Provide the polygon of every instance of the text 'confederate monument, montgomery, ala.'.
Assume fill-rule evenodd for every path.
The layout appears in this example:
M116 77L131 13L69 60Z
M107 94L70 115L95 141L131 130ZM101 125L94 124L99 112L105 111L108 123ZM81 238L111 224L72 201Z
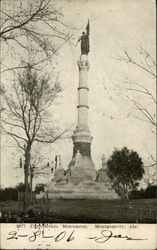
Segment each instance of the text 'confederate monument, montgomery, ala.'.
M60 162L54 170L54 177L48 185L49 198L64 198L95 199L117 199L118 197L112 188L111 184L106 172L106 160L103 154L102 161L102 167L98 170L95 169L95 166L91 157L91 143L93 138L91 135L88 125L88 112L89 108L88 103L88 95L89 91L88 82L88 75L89 67L88 54L90 49L89 40L89 21L86 28L86 32L87 33L83 32L81 38L77 41L81 43L81 54L79 62L78 60L79 75L78 98L78 120L76 129L73 134L72 138L73 142L73 154L72 159L69 164L67 170L65 170Z

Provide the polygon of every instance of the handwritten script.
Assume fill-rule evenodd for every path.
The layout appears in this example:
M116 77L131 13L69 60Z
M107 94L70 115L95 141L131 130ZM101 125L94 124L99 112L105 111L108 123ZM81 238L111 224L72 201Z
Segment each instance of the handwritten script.
M100 234L100 236L89 237L88 239L93 240L98 243L104 243L114 238L117 239L135 240L149 240L146 238L133 238L126 235L124 236L120 234L116 234L114 235L112 231L108 230L102 230Z
M19 240L17 239L27 237L30 243L31 242L35 242L39 237L46 238L48 239L53 238L54 241L57 242L62 241L64 239L68 242L72 241L76 237L73 237L74 231L72 231L68 236L66 232L67 231L62 231L58 234L56 236L52 235L48 235L48 234L46 235L44 230L45 229L41 230L34 231L32 235L24 234L18 234L18 232L17 231L13 231L9 232L9 238L8 236L7 240Z
M18 240L21 238L27 238L29 242L34 242L39 238L51 239L55 242L63 241L70 242L75 240L76 239L75 232L74 230L70 232L62 231L54 235L49 232L46 233L44 229L40 229L42 230L37 230L32 232L29 234L20 234L20 232L16 231L10 231L8 234L7 240ZM136 241L143 240L149 240L146 238L133 238L129 236L120 234L113 234L113 232L109 230L103 230L98 232L98 235L86 237L83 239L88 240L92 240L98 243L104 243L112 239L123 239ZM77 234L77 241L79 238L79 234Z

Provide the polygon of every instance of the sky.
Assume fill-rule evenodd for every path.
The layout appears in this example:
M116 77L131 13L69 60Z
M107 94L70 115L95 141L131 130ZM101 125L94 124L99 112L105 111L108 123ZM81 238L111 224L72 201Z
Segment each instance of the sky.
M115 147L119 149L125 146L138 152L146 165L150 163L150 157L148 152L155 156L155 137L150 126L143 122L132 117L126 118L130 106L115 89L115 84L121 84L119 80L129 75L131 79L135 78L146 87L154 94L155 92L155 85L151 78L135 67L131 67L125 63L121 62L116 59L116 54L121 53L121 48L125 46L131 55L133 55L138 61L137 52L137 46L142 45L155 59L155 1L149 0L97 0L59 1L54 2L58 7L62 7L65 22L76 28L76 32L72 39L72 43L75 45L83 30L84 31L89 18L90 23L90 52L88 56L90 67L88 75L89 95L89 126L93 139L91 147L93 160L97 169L101 168L101 160L102 154L105 154L107 159L112 153ZM80 56L80 45L72 46L66 44L59 50L58 61L59 80L63 89L57 105L52 110L55 119L61 127L71 126L75 129L77 121L77 90L79 78L79 73L77 63ZM17 148L10 144L6 136L2 136L1 141L1 186L13 186L24 179L22 170L17 170L18 164ZM66 169L72 157L72 153L73 147L71 139L66 139L42 149L49 161L53 161L56 154L61 154L62 158L63 166ZM151 102L146 99L145 104L153 113L155 108ZM39 183L46 180L38 179L34 183ZM46 181L48 183L49 177Z

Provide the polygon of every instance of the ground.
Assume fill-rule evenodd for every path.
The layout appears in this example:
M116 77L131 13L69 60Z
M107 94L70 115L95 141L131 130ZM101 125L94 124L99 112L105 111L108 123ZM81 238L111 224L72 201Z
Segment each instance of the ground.
M65 199L67 200L59 199L60 200L54 199L55 200L45 201L42 200L30 206L30 210L29 217L25 218L25 222L35 222L68 223L156 223L157 207L157 199L134 200L126 202L120 201L91 200ZM14 216L14 220L11 222L16 222L15 220L16 214L20 214L22 210L22 202L0 202L0 210L5 212L10 210Z

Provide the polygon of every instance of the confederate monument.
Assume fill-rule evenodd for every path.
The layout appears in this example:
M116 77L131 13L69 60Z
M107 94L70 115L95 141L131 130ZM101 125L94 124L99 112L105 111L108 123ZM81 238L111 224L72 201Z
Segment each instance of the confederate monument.
M88 125L88 95L89 91L88 84L88 72L90 68L88 58L88 54L90 50L89 39L89 21L86 28L86 32L87 33L83 32L81 38L77 41L81 43L81 51L80 60L77 62L79 70L78 102L78 119L76 129L73 134L72 138L73 142L73 152L72 159L69 164L67 170L63 169L63 165L60 161L59 167L55 169L53 181L48 185L49 194L49 198L79 198L110 199L119 198L112 188L106 172L106 162L104 154L102 160L102 167L97 171L91 157L91 143L93 138L91 135Z

